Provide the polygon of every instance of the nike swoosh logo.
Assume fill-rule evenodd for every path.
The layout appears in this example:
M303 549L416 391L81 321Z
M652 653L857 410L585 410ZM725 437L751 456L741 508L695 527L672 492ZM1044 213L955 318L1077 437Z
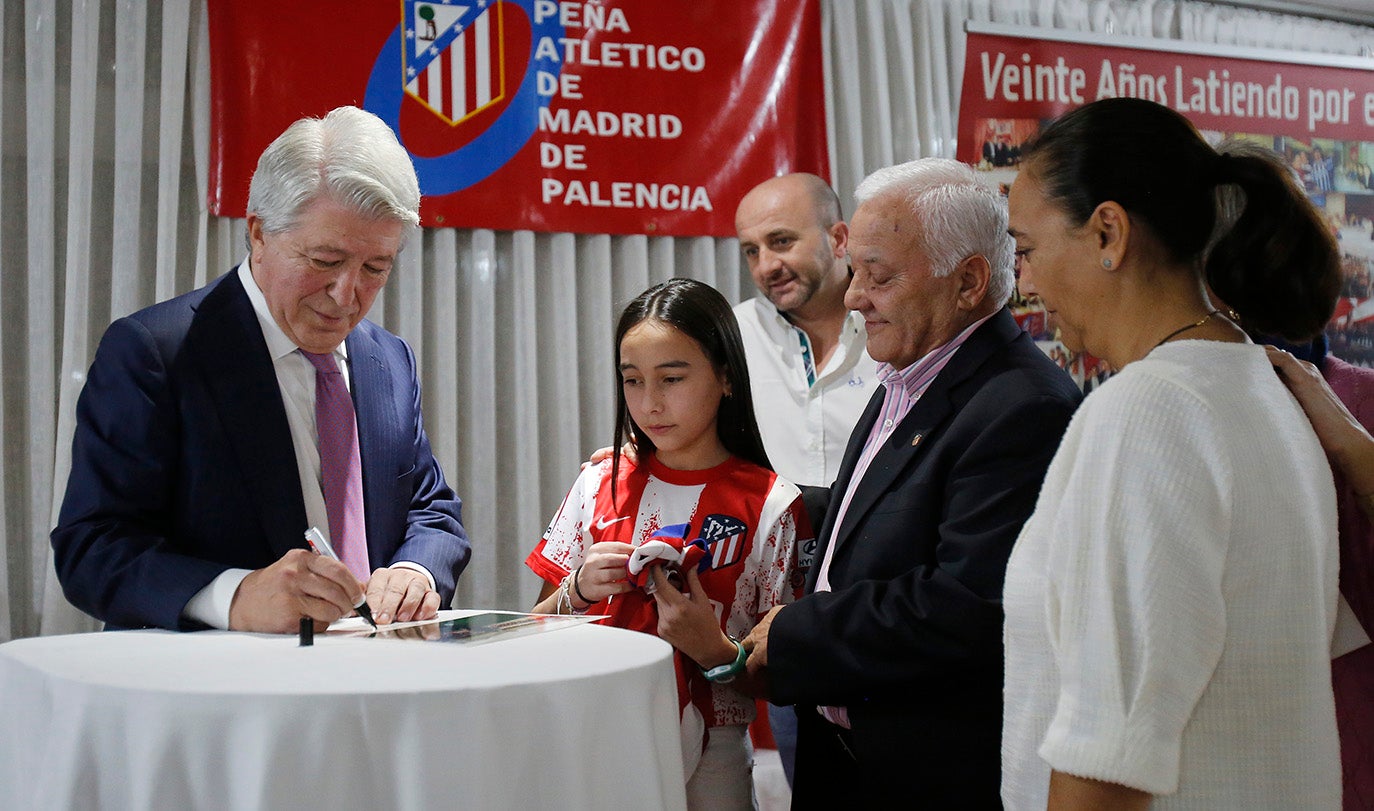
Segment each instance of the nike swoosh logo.
M623 516L621 517L608 520L603 518L596 520L595 524L597 531L603 531L610 526L621 521L628 520L629 516Z

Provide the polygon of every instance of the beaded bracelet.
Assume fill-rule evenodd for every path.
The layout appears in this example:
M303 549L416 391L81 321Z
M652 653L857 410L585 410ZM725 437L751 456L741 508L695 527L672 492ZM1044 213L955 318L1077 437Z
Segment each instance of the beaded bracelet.
M564 614L563 606L566 602L568 610L567 613L572 613L571 599L568 591L569 585L567 576L560 581L556 594L555 614Z
M574 574L570 573L561 580L558 588L555 614L564 614L563 606L566 602L568 615L581 615L586 613L591 604L581 609L574 608L569 588L575 589L575 581Z

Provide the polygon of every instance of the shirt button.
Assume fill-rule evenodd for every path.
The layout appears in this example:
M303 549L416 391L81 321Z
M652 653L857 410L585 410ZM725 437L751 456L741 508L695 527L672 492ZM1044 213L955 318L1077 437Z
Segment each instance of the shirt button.
M883 424L885 429L891 429L893 426L893 421L890 419L886 419Z

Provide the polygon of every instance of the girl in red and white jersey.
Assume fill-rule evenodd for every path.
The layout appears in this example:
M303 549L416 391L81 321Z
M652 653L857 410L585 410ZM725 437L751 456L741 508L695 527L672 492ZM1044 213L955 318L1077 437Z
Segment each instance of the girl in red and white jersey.
M813 537L797 487L773 474L755 420L741 337L728 301L709 285L686 279L674 279L647 290L628 305L617 326L615 361L620 378L615 449L610 459L585 467L526 563L545 580L536 613L607 613L611 625L656 634L675 646L689 808L749 807L752 803L751 756L747 735L758 687L744 671L745 653L739 642L768 610L798 597L804 578L803 548L811 549ZM675 573L671 566L651 565L644 588L633 584L626 569L635 548L666 532L706 547L700 563ZM624 441L634 446L633 456L620 452Z

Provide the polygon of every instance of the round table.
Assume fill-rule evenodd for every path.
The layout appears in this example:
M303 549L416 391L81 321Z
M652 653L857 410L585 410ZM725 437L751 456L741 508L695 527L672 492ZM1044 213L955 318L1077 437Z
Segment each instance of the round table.
M219 632L122 631L24 639L0 645L0 725L7 741L0 755L0 808L520 808L685 808L672 648L654 636L586 624L481 645L322 635L306 648L295 637Z

